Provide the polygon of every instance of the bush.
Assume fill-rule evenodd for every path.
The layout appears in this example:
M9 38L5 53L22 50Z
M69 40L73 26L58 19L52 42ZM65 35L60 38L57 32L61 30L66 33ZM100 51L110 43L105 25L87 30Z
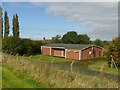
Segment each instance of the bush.
M28 39L24 39L13 37L5 37L7 38L3 38L2 43L2 48L3 52L10 53L10 54L14 54L25 55L23 54L27 55L31 55L40 53L40 47L42 44L43 43L39 41L35 41Z
M23 42L20 38L12 37L7 37L3 39L2 42L2 50L5 52L15 54L23 55L23 53L24 47Z
M107 57L109 62L111 62L112 59L112 57L118 67L120 67L120 37L114 39L113 40L110 45L108 51Z

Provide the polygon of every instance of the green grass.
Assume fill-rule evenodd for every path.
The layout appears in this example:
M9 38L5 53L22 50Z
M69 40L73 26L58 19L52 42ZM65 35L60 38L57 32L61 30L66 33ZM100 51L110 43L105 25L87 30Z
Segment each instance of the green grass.
M2 71L2 84L3 86L1 87L6 88L35 88L33 87L38 88L44 88L45 86L29 78L28 77L28 76L25 72L24 74L19 72L19 75L17 72L17 74L10 70L5 66L3 66Z
M47 62L51 62L54 58L54 62L71 62L71 60L70 59L66 59L61 57L56 57L44 55L35 55L31 56L31 59L36 60L41 60Z
M103 72L111 73L117 75L118 75L118 70L117 69L108 67L107 63L108 63L106 59L105 58L101 58L99 59L94 59L86 60L82 61L84 60L81 61L77 60L74 62L74 66L77 67L83 67L93 70L99 71L102 66L104 65L103 70ZM42 55L34 55L30 57L32 58L30 59L35 60L41 60L47 62L51 62L54 58L54 62L56 62L60 64L65 64L65 65L69 64L70 66L70 64L72 61L73 60L63 58L50 56Z
M2 87L2 63L0 61L0 90Z
M118 83L116 81L108 80L105 78L101 76L96 77L72 72L63 70L57 68L44 63L39 63L34 60L25 60L25 58L19 58L18 60L18 57L9 55L4 55L4 59L2 63L3 67L3 75L2 80L3 78L3 88L44 88L42 87L49 88L114 88L118 87ZM69 63L67 62L62 62L62 64L65 63ZM85 64L86 66L89 64ZM57 62L60 63L61 65L61 62ZM91 63L90 60L89 63Z
M117 75L118 75L118 69L108 67L108 62L106 60L102 59L97 62L95 62L95 63L88 66L89 68L90 69L99 71L97 70L101 70L100 69L103 65L103 70L101 71L105 72L110 73Z

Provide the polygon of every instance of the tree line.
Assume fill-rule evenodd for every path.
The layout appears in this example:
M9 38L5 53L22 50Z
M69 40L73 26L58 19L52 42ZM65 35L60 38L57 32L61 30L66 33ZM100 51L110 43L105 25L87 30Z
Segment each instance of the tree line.
M1 34L1 38L4 38L9 37L10 29L9 31L10 27L9 22L9 18L7 12L5 10L4 17L4 30L3 27L3 17L2 20L2 27ZM13 16L12 23L13 37L19 38L19 26L18 15L16 14L14 15Z
M68 32L61 37L60 35L56 35L55 37L52 37L53 42L51 43L59 43L72 44L92 44L96 45L101 46L103 47L105 43L106 44L110 43L107 41L103 41L99 39L99 38L93 41L91 41L89 36L86 34L79 34L75 31L70 31Z
M15 54L22 55L31 55L40 53L40 46L43 44L42 41L33 40L29 39L21 38L20 37L19 33L20 35L19 29L20 31L19 24L19 19L17 14L14 14L12 20L12 35L8 35L10 34L10 32L9 17L7 12L5 10L4 15L4 21L2 17L1 19L2 22L1 25L2 26L1 30L2 46L2 50L3 52L15 55Z

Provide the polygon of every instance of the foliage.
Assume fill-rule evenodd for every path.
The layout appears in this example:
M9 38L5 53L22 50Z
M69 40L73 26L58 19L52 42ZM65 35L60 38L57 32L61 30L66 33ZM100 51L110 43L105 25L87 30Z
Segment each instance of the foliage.
M9 18L6 11L5 10L4 22L4 30L5 28L4 33L4 37L8 37L9 33Z
M69 31L71 32L67 32L67 33L63 35L62 40L63 43L70 44L89 44L90 42L90 38L86 35L88 34L79 34L78 36L77 32L73 31Z
M70 44L76 44L77 42L77 33L74 31L69 31L71 32L67 32L67 33L63 35L62 40L63 43Z
M79 71L81 67L82 68L86 68L90 70L94 70L99 71L102 66L104 65L103 72L108 72L109 73L118 75L118 70L117 70L114 68L110 68L108 67L106 58L97 58L99 59L95 59L85 60L86 61L82 60L81 61L75 60L75 61L73 65L74 68L78 68ZM49 56L38 54L39 55L35 55L31 56L31 59L34 60L38 60L46 62L50 62L54 59L53 63L57 63L60 65L58 66L65 67L69 66L72 61L71 59L62 58L58 57ZM25 57L27 59L30 57Z
M47 87L34 80L32 79L34 78L28 78L28 74L24 71L20 71L14 72L8 69L10 68L6 67L8 66L6 65L7 66L3 65L2 70L2 84L3 86L1 87L6 88L36 88L34 87L39 88Z
M1 31L2 29L1 34L1 38L3 38L3 17L2 19L2 27Z
M41 50L40 47L43 43L40 41L36 41L28 39L23 39L24 47L25 45L24 53L28 54L27 55L40 54L41 51L39 50Z
M14 54L25 55L23 54L27 55L30 55L40 53L40 47L42 44L43 43L39 41L35 41L28 39L24 39L13 37L5 37L7 38L3 38L2 43L2 49L3 51L9 53Z
M3 22L2 13L2 9L0 5L0 38L4 37L3 36Z
M78 36L78 44L89 44L90 43L90 39L87 34L81 34L79 35Z
M5 37L4 39L3 37L2 44L2 49L4 52L16 54L23 55L24 47L23 41L19 38L13 37Z
M5 52L12 54L27 55L31 55L40 53L40 47L42 44L42 42L40 41L36 41L28 39L23 39L19 38L19 24L18 17L17 13L16 15L13 15L12 23L13 25L12 30L13 28L13 36L8 37L9 33L9 22L7 14L7 12L5 12L5 30L4 35L5 33L4 37L5 36L2 41L2 50Z
M3 61L3 65L6 67L7 65L7 68L9 71L5 71L9 74L5 74L5 75L7 79L4 80L3 86L4 89L8 84L11 85L10 83L9 80L12 78L13 79L16 79L16 83L13 82L13 86L18 86L17 89L18 88L20 87L17 85L21 84L19 85L21 86L23 82L22 80L24 79L24 82L25 82L24 87L28 87L26 85L26 78L25 80L24 77L26 75L27 79L31 79L37 82L39 83L37 84L41 84L47 86L49 87L47 88L118 88L118 83L115 81L107 80L106 78L91 76L82 74L74 73L76 72L71 72L63 70L61 70L53 66L46 63L39 62L41 63L28 59L30 60L25 60L24 58L16 56L4 55ZM13 75L19 75L19 77L16 78ZM32 87L33 85L34 84L37 85L34 82L32 85L28 84L27 85L30 85ZM11 75L13 76L11 76L10 72L15 72ZM10 86L6 88L11 88L11 86ZM23 77L23 78L20 79L20 77ZM11 82L13 81L15 80L12 80ZM10 78L7 77L12 77ZM18 78L19 78L19 80L17 79ZM29 83L31 82L30 80Z
M51 43L61 43L61 36L59 35L54 36L56 37L52 37L53 42Z
M98 46L103 46L103 41L99 40L101 39L97 39L92 43Z
M120 37L116 37L118 38L113 39L110 45L108 50L108 54L107 57L109 62L107 63L110 64L111 64L111 60L113 57L113 59L119 68L120 66Z
M15 37L19 37L19 26L18 15L16 14L17 15L13 15L12 24L13 22L13 36Z

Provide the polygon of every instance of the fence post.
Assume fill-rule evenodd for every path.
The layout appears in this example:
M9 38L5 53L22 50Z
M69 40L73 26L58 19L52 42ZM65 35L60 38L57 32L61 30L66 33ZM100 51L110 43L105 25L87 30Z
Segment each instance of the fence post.
M113 64L117 70L118 69L114 60L112 54L111 57L111 68L113 68Z
M30 54L29 59L31 59L32 55L31 56Z
M54 60L54 58L53 58L50 64L50 68L51 68Z
M103 69L105 65L105 62L100 68L100 77L104 76L103 75Z
M75 61L74 59L70 65L70 71L71 73L73 69L73 65Z

